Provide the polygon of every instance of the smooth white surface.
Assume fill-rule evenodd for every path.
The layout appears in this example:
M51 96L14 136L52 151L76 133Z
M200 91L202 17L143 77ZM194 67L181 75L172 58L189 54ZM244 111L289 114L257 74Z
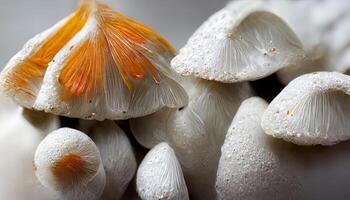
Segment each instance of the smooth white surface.
M0 152L2 156L0 156L0 199L9 199L24 200L28 199L45 200L50 200L55 199L54 194L53 194L42 186L35 176L35 169L33 164L33 160L36 148L45 136L51 131L58 128L59 124L58 118L55 116L50 116L42 113L38 113L27 110L24 110L0 95Z

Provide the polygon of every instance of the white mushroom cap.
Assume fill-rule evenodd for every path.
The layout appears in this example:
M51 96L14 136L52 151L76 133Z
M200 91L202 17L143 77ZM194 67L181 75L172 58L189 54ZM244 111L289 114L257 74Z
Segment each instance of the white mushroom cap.
M0 96L0 152L2 155L0 158L0 199L14 199L23 200L27 199L46 200L54 199L54 194L42 187L35 175L35 170L33 164L33 159L36 148L49 131L56 130L59 126L59 121L57 117L41 113L37 113L20 108L9 100Z
M309 60L303 64L299 64L295 67L282 69L278 74L278 76L281 80L285 84L302 74L318 71L336 71L344 73L350 69L350 59L349 53L350 41L349 16L348 12L350 5L348 0L341 0L337 1L329 0L317 1L319 0L297 1L293 1L289 0L285 1L275 0L268 0L265 4L267 9L283 18L292 28L301 40L309 58Z
M93 141L88 136L81 132L70 128L61 128L51 133L41 142L36 151L34 160L36 169L36 175L39 180L44 186L57 192L61 198L68 199L99 199L105 187L105 173L103 168L99 151Z
M128 138L122 130L112 121L105 121L96 124L93 129L91 133L89 134L99 149L101 156L102 161L106 174L106 186L102 198L104 200L113 200L121 198L133 177L134 177L137 167L136 159L135 158L132 147Z
M276 140L265 134L260 125L261 117L268 105L263 99L255 97L247 99L243 102L234 118L226 136L225 142L221 150L222 154L220 160L217 173L216 186L217 196L219 200L228 200L233 199L237 200L270 199L298 199L301 193L300 184L294 173L289 166L292 161L283 162L283 152L281 148L277 148L280 141Z
M140 165L137 174L137 189L138 193L142 200L188 200L189 198L187 189L180 164L177 159L175 153L171 147L166 143L160 143L153 148L146 156Z
M255 80L265 77L284 67L295 65L305 60L305 53L301 44L297 37L284 21L264 8L264 1L234 1L224 8L213 15L194 33L185 46L181 49L179 54L172 61L172 67L179 73L183 75L193 75L205 79L231 83L240 81Z
M188 105L182 109L178 110L163 110L152 115L143 118L131 120L131 128L137 140L146 147L150 147L158 142L165 141L170 144L176 153L179 160L183 167L188 187L193 198L202 198L204 196L208 198L214 198L215 194L214 183L215 185L216 169L220 154L220 148L224 140L227 130L232 119L241 102L249 96L251 92L248 83L226 84L213 81L198 80L189 91L190 101Z
M350 125L348 122L350 115L349 105L350 101L350 77L346 75L335 72L317 72L300 76L288 84L282 91L271 103L265 113L262 120L262 126L266 133L275 137L301 145L315 145L319 144L326 145L332 145L350 138Z

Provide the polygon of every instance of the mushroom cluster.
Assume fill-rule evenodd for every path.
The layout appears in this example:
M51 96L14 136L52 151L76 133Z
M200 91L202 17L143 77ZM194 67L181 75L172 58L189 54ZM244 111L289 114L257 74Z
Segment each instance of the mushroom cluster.
M277 0L234 0L202 24L178 53L165 39L153 30L96 0L83 0L75 12L32 39L10 60L0 75L0 151L3 155L0 160L0 199L75 200L171 200L206 199L210 200L301 199L349 199L350 172L349 142L350 136L350 76L346 75L350 70L350 15L347 11L350 1L314 0L307 1Z

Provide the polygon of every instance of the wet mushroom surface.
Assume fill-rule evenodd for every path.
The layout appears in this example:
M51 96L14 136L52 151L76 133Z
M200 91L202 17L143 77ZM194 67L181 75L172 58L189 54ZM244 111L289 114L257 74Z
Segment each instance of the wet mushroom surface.
M350 198L350 155L350 95L349 57L350 33L350 0L335 1L331 0L233 0L201 22L182 48L176 49L161 35L143 22L113 9L102 0L81 0L71 14L32 38L9 61L0 74L0 174L0 200L177 200L234 200L335 199L346 200Z

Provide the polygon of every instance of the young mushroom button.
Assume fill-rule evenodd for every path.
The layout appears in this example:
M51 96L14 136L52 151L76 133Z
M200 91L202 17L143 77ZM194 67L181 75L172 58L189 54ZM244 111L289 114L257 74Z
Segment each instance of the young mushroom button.
M81 132L70 128L61 128L49 134L39 145L35 153L34 161L36 169L36 176L43 186L56 192L61 199L74 200L80 199L89 200L99 200L104 190L106 181L105 172L102 163L99 151L93 141L88 136Z
M166 143L160 143L153 148L146 156L140 165L137 174L137 189L138 193L142 200L189 200L187 188L180 164L177 159L175 153L171 147Z

